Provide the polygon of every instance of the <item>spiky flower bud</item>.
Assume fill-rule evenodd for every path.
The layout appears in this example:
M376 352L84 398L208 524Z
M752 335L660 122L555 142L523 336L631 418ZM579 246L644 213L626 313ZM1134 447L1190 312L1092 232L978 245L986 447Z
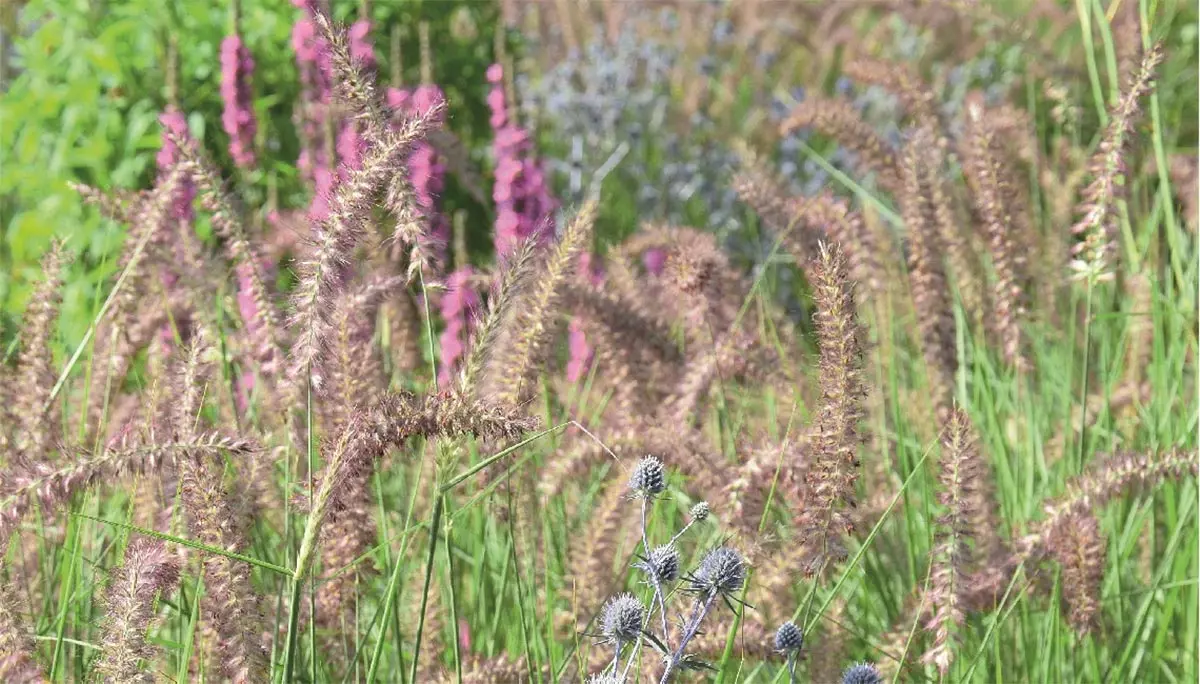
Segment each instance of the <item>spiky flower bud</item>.
M801 630L792 621L786 621L778 629L774 638L774 644L777 652L789 654L794 653L799 651L803 644L803 635Z
M630 476L629 487L636 497L651 498L665 491L665 475L662 462L656 456L645 456L638 462Z
M601 624L602 634L608 639L618 643L632 642L636 640L641 631L644 613L644 607L638 599L628 592L613 597L605 606L601 618Z
M746 579L746 567L743 559L737 551L731 548L722 546L708 552L701 561L699 567L690 579L692 592L701 593L718 593L728 596L741 589Z
M710 511L709 505L706 501L702 501L692 506L689 514L693 522L701 522L708 518Z
M645 571L657 583L674 582L679 577L680 557L675 545L667 543L651 550L648 557L636 564L637 568Z
M843 673L842 680L842 684L882 684L882 677L873 663L863 662L851 666Z

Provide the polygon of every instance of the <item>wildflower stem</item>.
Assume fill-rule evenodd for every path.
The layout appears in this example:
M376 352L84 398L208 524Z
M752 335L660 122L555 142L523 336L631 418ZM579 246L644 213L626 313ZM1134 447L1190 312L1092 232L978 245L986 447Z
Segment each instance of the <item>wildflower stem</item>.
M669 680L671 675L683 658L687 645L699 631L699 627L710 610L719 592L715 588L708 591L707 598L702 602L700 598L696 599L691 616L686 624L681 640L676 650L672 653L660 680L660 684L666 684Z
M1082 380L1079 440L1079 447L1078 451L1079 459L1076 472L1082 472L1086 451L1087 408L1089 387L1089 376L1088 371L1089 365L1092 310L1092 299L1096 278L1094 274L1088 274L1085 301L1085 312L1083 340Z
M441 523L444 495L440 491L434 503L432 520L430 526L430 543L421 600L410 673L410 681L417 681L420 648L423 636L429 592L430 590L439 529Z
M672 545L681 537L692 527L695 522L694 518L688 522L681 530L672 537L670 544Z

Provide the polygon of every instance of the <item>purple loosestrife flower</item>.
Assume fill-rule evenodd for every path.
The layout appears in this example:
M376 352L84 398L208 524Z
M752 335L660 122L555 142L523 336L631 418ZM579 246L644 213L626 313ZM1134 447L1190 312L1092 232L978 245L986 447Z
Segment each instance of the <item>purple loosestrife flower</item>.
M349 29L349 40L348 47L351 58L359 62L366 72L374 72L377 67L377 61L370 38L371 23L363 19L353 23Z
M158 118L164 130L161 146L155 158L160 184L181 160L181 154L171 135L186 142L185 144L194 146L185 116L176 106L170 105ZM190 179L179 179L169 203L168 216L177 231L191 231L195 217L194 202L196 195L196 187ZM169 292L173 290L179 278L179 273L164 265L160 270L160 276L164 289ZM174 334L170 325L163 325L159 332L159 340L164 351L169 351L174 341ZM173 237L165 240L179 244L179 238Z
M353 170L360 168L363 153L366 145L361 135L360 125L350 117L341 122L337 138L336 150L339 161L339 180L345 180ZM352 24L348 32L348 48L351 59L360 64L365 72L372 74L376 71L377 63L373 46L370 41L370 23L364 20L360 20Z
M184 179L179 182L171 203L170 216L178 221L190 224L194 219L193 201L196 195L195 185L189 180ZM171 104L159 118L160 124L168 131L183 140L187 140L189 145L194 145L190 135L186 118L178 108ZM164 135L162 144L156 156L159 179L163 179L180 160L180 151L170 137Z
M254 58L237 33L227 36L222 43L220 53L222 79L220 91L224 104L222 119L223 128L230 137L230 152L235 164L243 168L251 168L255 163L254 140L257 128L252 102L251 79L255 66Z
M328 197L333 185L333 170L335 163L327 149L327 120L331 113L333 71L330 47L318 29L315 19L316 3L302 0L293 0L294 5L304 10L304 14L293 26L292 42L301 83L301 95L296 114L301 150L297 164L304 178L314 184L314 196L309 210L310 218L323 221L328 215Z
M509 113L503 90L503 68L498 64L492 64L486 73L490 88L486 99L491 112L489 121L494 131L493 152L495 160L495 177L493 196L497 210L494 240L497 255L501 258L507 257L523 240L538 232L544 237L549 237L544 228L558 204L549 189L542 165L532 155L532 143L528 132L513 123Z
M437 264L445 264L447 259L446 251L450 236L449 220L440 211L439 198L444 189L445 163L428 141L421 140L414 144L408 163L411 183L417 204L426 222L424 234L432 243L431 251ZM411 91L391 87L387 94L388 104L394 111L422 114L444 103L444 95L438 85L424 84Z
M446 326L440 337L441 359L441 367L439 373L439 383L448 384L452 379L456 368L465 351L471 317L480 304L478 295L472 288L473 270L468 266L463 266L451 274L447 281L447 289L440 303L442 316Z

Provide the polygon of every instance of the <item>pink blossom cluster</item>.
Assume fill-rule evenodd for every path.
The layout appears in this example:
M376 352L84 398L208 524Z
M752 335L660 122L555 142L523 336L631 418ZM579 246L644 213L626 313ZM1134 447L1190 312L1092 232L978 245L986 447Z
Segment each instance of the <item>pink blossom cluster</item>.
M181 222L191 223L194 218L193 201L196 195L195 185L189 179L181 179L177 187L176 194L171 204L171 216ZM159 120L165 132L169 132L179 139L193 145L185 116L178 108L172 105L160 115ZM180 151L174 141L164 134L161 146L156 156L156 162L160 180L180 161Z
M318 29L315 19L315 3L310 0L292 0L293 4L305 11L293 26L292 43L301 83L300 108L297 113L301 147L298 165L302 175L313 184L314 193L309 212L311 219L322 220L328 216L329 198L335 181L334 172L336 160L330 159L326 149L327 121L331 113L333 73L330 47Z
M500 64L492 64L487 71L487 79L491 86L486 100L492 113L489 120L494 132L493 151L496 165L493 192L497 212L494 239L497 258L505 258L524 240L537 233L549 238L549 221L557 203L550 191L548 180L544 171L532 154L532 141L528 132L514 123L509 115L503 87L503 70Z
M179 146L167 133L189 145L194 146L185 116L177 107L171 105L160 115L159 120L164 130L161 146L156 156L156 163L160 182L181 159ZM195 216L193 203L196 196L196 187L189 178L180 178L177 183L175 194L171 201L169 215L176 223L175 230L191 230ZM179 273L165 266L160 269L160 277L164 287L169 292L179 280ZM174 332L168 324L159 331L160 342L165 350L169 351L174 341ZM179 238L167 238L174 241ZM171 235L171 231L164 234Z
M362 136L359 124L349 117L340 123L336 146L336 151L339 162L339 178L344 181L351 171L360 168L365 147L365 141ZM348 47L351 58L368 70L373 72L378 67L373 46L370 40L371 25L368 21L360 20L352 24L348 32L349 36Z
M445 164L432 146L424 139L414 144L407 164L416 201L426 221L424 234L429 239L432 252L438 265L446 263L450 229L449 221L440 210L439 198L444 189ZM396 112L423 114L444 101L444 96L439 86L426 84L411 91L394 88L388 89L388 104Z
M365 20L360 20L353 23L349 28L348 47L351 58L356 61L366 70L372 72L377 68L377 62L373 46L370 40L370 33L371 27L369 22Z
M230 137L230 152L235 164L243 168L251 168L255 163L254 140L257 128L252 101L251 79L255 66L253 57L241 38L236 33L228 36L223 40L220 51L221 73L221 94L224 104L222 119L223 128Z
M445 323L445 327L440 337L441 361L438 380L440 384L447 385L453 380L456 368L464 355L473 317L480 303L479 297L472 287L473 271L469 265L464 265L451 273L447 279L447 288L440 302L440 312Z
M576 314L570 321L568 329L568 348L569 356L566 372L568 381L573 383L577 382L586 374L594 356L594 350L588 342L584 330L584 321L580 314ZM580 279L592 285L599 285L603 283L603 274L601 269L591 253L584 253L579 258L578 271Z

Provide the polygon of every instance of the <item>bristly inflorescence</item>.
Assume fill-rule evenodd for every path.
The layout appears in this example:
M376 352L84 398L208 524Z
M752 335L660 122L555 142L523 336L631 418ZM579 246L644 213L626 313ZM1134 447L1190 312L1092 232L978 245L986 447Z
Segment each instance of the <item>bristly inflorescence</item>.
M841 684L882 684L883 680L878 670L874 664L866 662L862 662L851 666L843 672Z
M1072 232L1082 240L1072 249L1075 258L1071 265L1074 271L1082 277L1103 279L1112 277L1112 264L1115 257L1119 218L1117 202L1124 197L1127 182L1123 182L1128 164L1131 144L1140 112L1141 100L1153 89L1156 70L1164 56L1161 44L1157 44L1143 56L1138 73L1130 75L1121 98L1109 113L1109 122L1097 150L1091 160L1089 171L1093 178L1083 193L1082 201L1076 209L1080 217L1072 227Z
M679 553L674 544L668 543L654 548L634 566L648 574L652 581L660 584L672 582L678 579L680 570L680 558Z
M858 425L864 413L863 402L866 392L862 368L863 361L862 332L857 316L854 299L854 283L849 279L845 260L839 245L822 245L813 294L817 304L816 320L821 350L820 358L822 401L810 432L812 459L804 478L805 507L800 517L800 526L803 570L808 574L818 573L846 556L845 536L855 528L855 483L859 475L858 452L862 439Z
M101 643L102 653L93 667L93 675L97 681L144 682L148 684L155 680L153 673L142 670L141 663L153 656L153 648L147 643L146 633L154 614L154 601L158 594L170 591L178 582L180 570L178 558L166 550L161 541L136 538L126 550L124 565L114 575L106 595L107 615L104 624L104 636Z
M628 485L634 497L641 498L652 498L665 491L666 485L664 468L661 460L654 456L644 456L635 466L629 477Z
M777 652L788 654L799 651L803 645L803 635L801 630L794 622L788 621L781 625L776 632L774 638L774 647Z
M610 599L604 608L601 617L601 633L607 639L617 644L630 643L636 640L641 632L645 608L641 602L631 594L624 593Z
M747 576L747 568L741 554L726 545L711 550L704 556L696 570L687 577L690 591L703 595L719 595L730 598L743 587Z

